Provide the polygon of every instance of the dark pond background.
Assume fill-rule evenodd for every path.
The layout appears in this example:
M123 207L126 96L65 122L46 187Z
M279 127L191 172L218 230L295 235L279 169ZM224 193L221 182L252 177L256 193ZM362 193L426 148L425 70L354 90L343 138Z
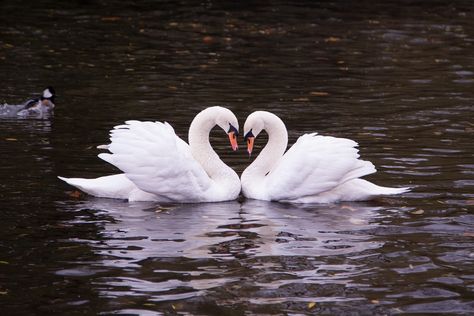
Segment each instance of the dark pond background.
M58 96L54 119L45 120L0 119L0 310L3 315L61 315L92 314L147 315L175 314L186 315L317 314L325 315L472 314L474 309L474 86L474 3L470 1L216 1L187 2L157 1L45 1L5 0L0 3L0 102L19 103L40 93L47 85L55 86ZM130 203L77 195L56 176L96 177L118 171L97 158L96 146L107 142L110 128L128 119L169 121L184 139L190 122L198 111L211 105L224 105L235 112L243 126L246 115L259 108L273 111L287 123L292 144L301 133L313 132L358 140L362 157L373 162L380 172L366 178L386 186L414 186L413 193L368 202L327 205L290 205L241 199L225 203L189 205L161 205L154 203ZM212 132L212 142L225 161L240 173L250 161L244 150L232 153L223 133L217 130ZM263 136L256 146L265 144Z

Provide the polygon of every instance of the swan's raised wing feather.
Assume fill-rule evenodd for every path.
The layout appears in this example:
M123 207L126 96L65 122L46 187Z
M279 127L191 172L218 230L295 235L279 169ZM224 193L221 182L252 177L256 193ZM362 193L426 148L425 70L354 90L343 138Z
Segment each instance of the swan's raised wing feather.
M198 201L203 194L211 185L211 180L198 162L193 158L188 145L176 135L173 129L168 123L154 122L128 121L123 125L115 126L110 135L111 144L107 147L112 154L100 154L99 157L115 166L124 172L127 177L141 190L172 200L181 201Z
M352 140L327 136L320 136L315 133L302 135L280 160L266 178L265 184L268 189L269 197L273 200L292 200L307 196L312 196L330 190L347 181L375 172L376 170L371 162L360 160L357 148L355 148L358 144Z

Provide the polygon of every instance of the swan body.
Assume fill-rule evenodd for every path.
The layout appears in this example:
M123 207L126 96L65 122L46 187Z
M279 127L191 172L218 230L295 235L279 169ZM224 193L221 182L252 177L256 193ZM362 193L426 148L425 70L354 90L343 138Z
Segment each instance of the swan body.
M349 139L318 135L314 133L302 135L292 147L285 153L288 141L287 130L282 120L272 113L264 111L256 111L247 118L244 127L244 136L248 144L249 155L252 150L254 138L263 130L267 130L269 141L252 164L245 169L241 177L242 190L244 197L262 200L301 203L331 203L341 201L356 201L369 200L377 196L399 194L408 191L410 188L392 188L379 186L359 178L377 171L371 162L359 159L357 143Z
M217 154L212 148L209 141L209 132L216 124L228 133L233 149L237 149L236 140L238 125L235 115L228 109L221 107L210 107L199 113L194 119L189 129L189 145L176 135L172 127L168 123L154 122L128 121L123 125L115 126L111 133L111 143L107 147L110 152L99 154L100 158L120 169L124 173L92 179L70 178L59 177L64 181L91 195L99 197L126 199L130 201L152 201L190 203L199 202L213 202L231 200L235 199L239 195L241 187L238 175L219 158Z
M55 89L49 86L43 90L41 96L28 100L21 104L16 105L14 104L6 104L0 105L0 116L7 117L32 118L44 118L53 112L55 105L54 101L55 97Z

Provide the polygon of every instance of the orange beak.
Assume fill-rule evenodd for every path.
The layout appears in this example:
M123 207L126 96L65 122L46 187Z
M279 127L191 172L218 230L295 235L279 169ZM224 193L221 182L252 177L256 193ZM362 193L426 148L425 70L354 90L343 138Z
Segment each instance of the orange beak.
M238 149L237 138L235 132L232 131L228 133L229 137L229 140L233 151L236 151Z
M253 149L254 143L254 137L247 137L247 150L249 154L250 157L251 154Z

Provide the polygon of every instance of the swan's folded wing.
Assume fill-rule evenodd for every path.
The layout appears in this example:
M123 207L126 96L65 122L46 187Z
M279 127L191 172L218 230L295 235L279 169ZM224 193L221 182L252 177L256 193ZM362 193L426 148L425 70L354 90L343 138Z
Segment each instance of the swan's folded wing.
M269 195L272 200L292 200L307 196L312 196L330 190L347 181L353 179L375 172L376 170L371 162L360 160L357 148L357 143L349 139L321 136L315 133L302 135L280 160L279 162L267 176L265 183L268 189Z
M128 121L124 124L114 127L110 134L111 144L107 147L112 154L102 153L99 157L115 166L124 172L127 177L141 190L176 201L197 201L211 185L211 180L201 166L192 156L188 145L176 135L173 129L168 123L154 122Z

